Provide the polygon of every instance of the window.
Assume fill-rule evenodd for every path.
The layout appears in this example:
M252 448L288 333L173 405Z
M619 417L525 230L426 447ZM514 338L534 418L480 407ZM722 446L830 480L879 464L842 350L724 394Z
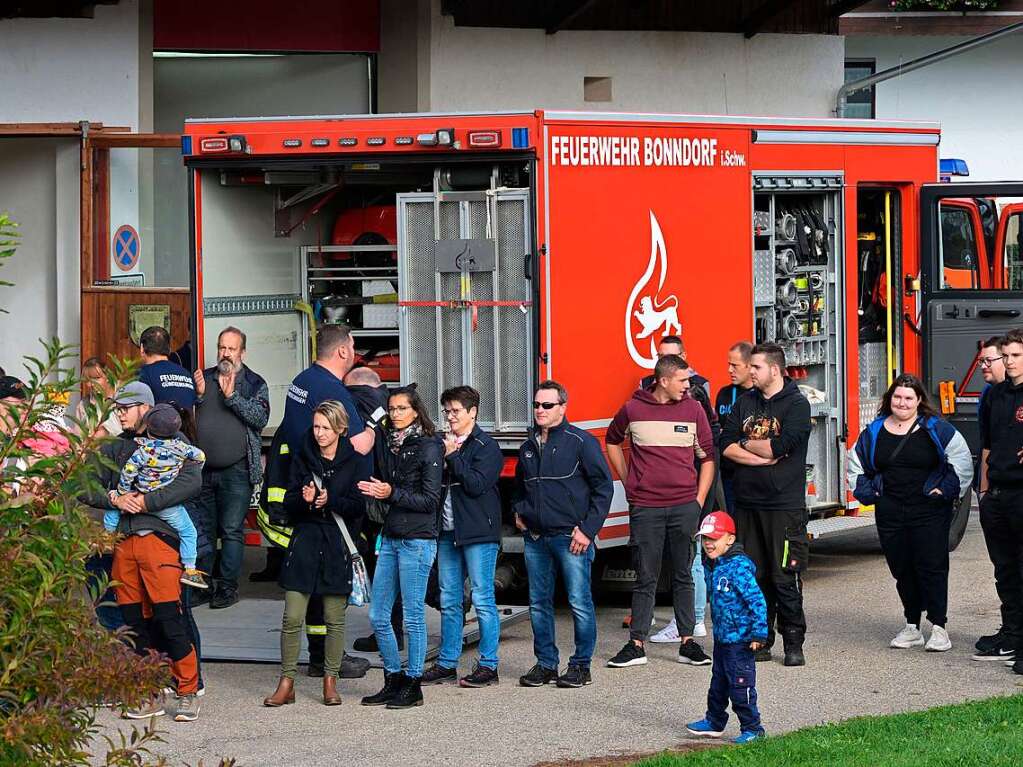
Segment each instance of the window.
M612 77L584 77L584 102L608 102L612 101Z
M875 89L873 86L848 94L845 118L872 119L876 117L875 108ZM872 60L846 60L843 80L847 83L867 77L876 73L876 62Z
M1017 291L1023 290L1023 237L1023 213L1013 213L1008 219L1005 229L1004 257L1006 289Z
M942 275L943 289L968 289L981 286L977 248L976 230L968 209L953 206L947 202L943 202L940 211L940 226L941 234L939 255Z

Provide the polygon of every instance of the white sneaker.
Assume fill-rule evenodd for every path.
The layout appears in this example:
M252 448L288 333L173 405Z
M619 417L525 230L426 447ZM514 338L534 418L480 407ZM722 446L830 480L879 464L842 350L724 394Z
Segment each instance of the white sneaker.
M900 631L890 642L890 647L898 649L907 649L917 646L921 646L925 644L924 638L917 625L911 624L906 624L905 628Z
M952 649L952 644L945 629L939 626L933 626L931 635L925 646L925 650L931 652L944 652Z
M707 629L704 621L700 621L695 623L694 627L693 636L696 637L707 637Z
M674 618L663 629L649 637L649 641L656 643L676 643L682 641L678 631L677 624Z

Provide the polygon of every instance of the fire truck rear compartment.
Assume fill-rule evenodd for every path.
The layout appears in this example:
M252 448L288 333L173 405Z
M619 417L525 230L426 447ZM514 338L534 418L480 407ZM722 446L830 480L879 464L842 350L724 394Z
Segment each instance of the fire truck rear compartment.
M248 362L268 378L272 402L271 431L279 422L290 380L313 360L315 330L329 323L350 325L361 361L378 372L385 384L416 383L424 400L439 419L439 395L444 388L467 383L481 392L480 426L512 439L526 431L533 374L533 276L530 168L524 161L478 162L444 166L430 162L345 159L343 165L290 163L286 166L201 168L202 221L198 225L204 324L200 327L208 361L221 328L235 324L249 335Z
M813 511L823 511L844 505L840 472L844 467L844 457L839 441L844 403L845 369L843 354L844 281L841 224L841 176L825 174L753 175L754 319L756 343L777 342L786 352L787 372L810 402L812 426L806 462L807 505Z

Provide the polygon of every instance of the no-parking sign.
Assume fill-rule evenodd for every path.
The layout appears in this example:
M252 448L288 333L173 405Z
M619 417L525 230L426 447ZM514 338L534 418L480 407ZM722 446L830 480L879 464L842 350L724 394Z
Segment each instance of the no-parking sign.
M133 270L138 264L141 254L141 242L138 232L130 225L125 224L118 228L114 234L112 243L113 257L119 269L126 272Z

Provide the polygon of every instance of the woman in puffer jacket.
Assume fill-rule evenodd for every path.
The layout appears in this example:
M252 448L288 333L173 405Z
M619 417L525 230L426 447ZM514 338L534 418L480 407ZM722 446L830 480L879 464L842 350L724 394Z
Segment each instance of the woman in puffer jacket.
M380 547L374 576L370 615L385 670L385 685L380 692L362 699L362 705L400 709L423 705L421 686L427 641L425 603L428 581L436 555L442 492L444 448L423 402L413 385L393 390L388 401L388 426L382 437L377 439L374 451L374 477L358 484L362 493L383 507L384 522ZM408 637L408 660L404 672L391 620L392 607L399 592L402 600L403 618Z
M863 430L848 457L848 479L857 500L864 505L873 505L879 539L903 606L906 625L890 642L890 647L902 649L925 645L926 651L943 652L952 648L946 629L949 567L948 537L954 506L969 488L973 473L972 457L964 437L950 424L935 413L922 382L911 374L898 375L884 395L876 419ZM921 622L924 611L933 628L925 644Z

